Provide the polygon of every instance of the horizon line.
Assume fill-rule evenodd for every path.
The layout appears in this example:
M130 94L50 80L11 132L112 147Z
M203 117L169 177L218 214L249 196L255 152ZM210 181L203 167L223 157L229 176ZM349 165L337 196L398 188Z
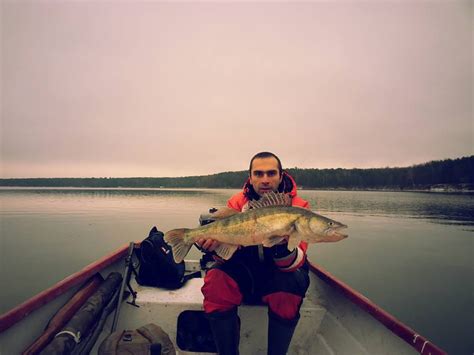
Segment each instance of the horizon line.
M145 178L168 179L199 177L209 176L227 173L236 173L247 172L247 170L234 170L232 171L224 171L198 175L169 176L124 176L120 177L104 176L96 176L62 177L1 177L0 180L31 179L130 179ZM436 160L432 160L407 166L396 166L392 167L388 166L382 167L376 167L360 168L356 167L348 168L301 168L296 166L284 169L282 170L290 170L294 169L303 170L352 170L356 169L359 170L386 169L397 169L410 168L432 163L441 162L451 160L456 160L474 158L474 155L469 155L456 158L448 158Z

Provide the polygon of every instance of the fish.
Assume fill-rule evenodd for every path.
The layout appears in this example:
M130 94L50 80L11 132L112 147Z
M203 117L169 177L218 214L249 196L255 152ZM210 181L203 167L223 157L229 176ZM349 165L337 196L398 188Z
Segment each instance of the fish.
M263 247L271 247L287 240L287 247L291 252L302 240L309 243L328 242L336 242L344 239L349 236L341 231L348 226L339 222L323 216L303 207L291 206L291 198L288 194L271 192L266 193L257 201L249 201L249 208L246 212L231 211L227 208L224 213L216 214L214 222L195 228L182 228L170 230L164 234L164 241L172 248L173 258L176 263L182 262L194 243L200 239L211 239L221 242L214 251L222 259L227 260L232 257L236 250L242 246L263 245Z

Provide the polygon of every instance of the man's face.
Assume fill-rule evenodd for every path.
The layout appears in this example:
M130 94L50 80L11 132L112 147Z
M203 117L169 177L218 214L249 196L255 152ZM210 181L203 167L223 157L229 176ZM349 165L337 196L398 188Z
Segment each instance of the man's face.
M261 196L265 193L271 191L277 191L279 185L282 179L282 177L279 171L278 164L277 160L273 157L266 158L257 158L253 160L251 169L250 178L250 182L257 193Z

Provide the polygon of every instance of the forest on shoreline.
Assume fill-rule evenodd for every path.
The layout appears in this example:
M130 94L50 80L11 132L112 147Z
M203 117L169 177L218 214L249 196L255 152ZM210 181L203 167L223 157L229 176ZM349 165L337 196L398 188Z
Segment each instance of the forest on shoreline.
M474 156L455 159L449 159L424 163L407 167L359 169L306 169L295 168L285 169L288 173L294 177L300 187L308 189L387 190L455 191L474 191ZM241 188L248 175L248 171L234 171L200 176L172 177L143 177L121 178L105 177L93 178L16 178L0 179L0 186L9 187L81 187L106 188Z

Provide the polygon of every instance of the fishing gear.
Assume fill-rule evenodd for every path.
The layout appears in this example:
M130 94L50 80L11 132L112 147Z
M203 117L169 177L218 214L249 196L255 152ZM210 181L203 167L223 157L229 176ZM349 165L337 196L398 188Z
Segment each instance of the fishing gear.
M127 255L125 259L125 269L123 275L122 282L119 295L117 300L123 300L123 295L125 291L125 287L127 287L131 294L133 298L132 302L126 302L136 307L140 307L135 302L137 294L132 288L130 284L130 278L132 271L136 278L137 274L135 267L132 261L133 259L133 254L135 246L135 242L130 242L128 251ZM121 302L117 302L117 307L114 316L111 332L112 333L115 331L117 326L120 312Z

